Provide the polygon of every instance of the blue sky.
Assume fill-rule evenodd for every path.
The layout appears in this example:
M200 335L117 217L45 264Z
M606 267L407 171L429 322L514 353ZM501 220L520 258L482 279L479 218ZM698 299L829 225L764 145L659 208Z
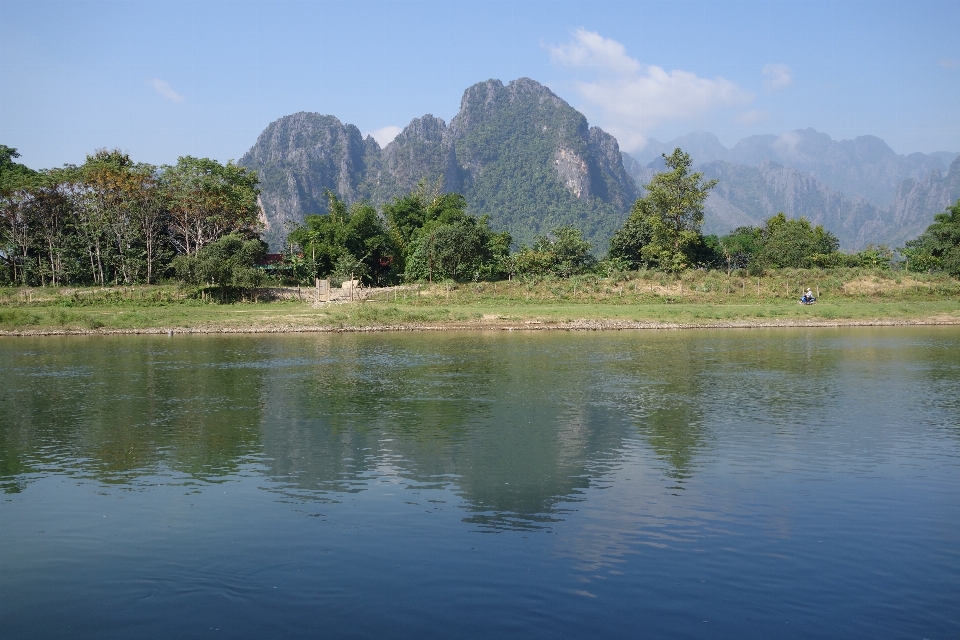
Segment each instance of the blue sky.
M812 127L837 139L877 134L899 153L960 150L960 0L933 2L786 2L642 2L432 1L328 2L160 0L88 1L0 0L0 143L19 148L23 162L35 168L82 162L85 155L103 147L124 149L140 162L171 163L181 154L237 160L271 121L299 110L331 114L386 142L390 132L429 112L448 121L456 114L464 88L482 80L529 77L546 84L596 124L617 136L625 150L639 149L649 137L664 141L695 130L713 131L729 147L744 136Z

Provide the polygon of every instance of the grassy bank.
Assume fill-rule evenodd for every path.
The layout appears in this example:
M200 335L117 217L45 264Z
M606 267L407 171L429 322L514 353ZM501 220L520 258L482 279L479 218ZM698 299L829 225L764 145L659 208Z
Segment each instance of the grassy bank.
M677 277L650 271L603 279L587 275L570 279L487 283L417 285L368 291L363 302L314 304L308 288L289 299L255 303L215 304L172 286L78 289L0 289L0 332L29 333L190 330L195 331L287 331L356 328L431 326L517 327L521 328L623 326L725 326L797 324L936 322L960 324L960 281L941 276L852 270L784 271L768 276L739 276L716 272L693 272ZM796 304L802 290L808 286L820 295L819 304L807 307Z

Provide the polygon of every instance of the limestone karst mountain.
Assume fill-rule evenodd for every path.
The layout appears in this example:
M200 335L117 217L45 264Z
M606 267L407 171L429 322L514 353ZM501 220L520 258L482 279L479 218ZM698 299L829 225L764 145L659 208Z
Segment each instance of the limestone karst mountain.
M562 224L575 224L601 249L625 217L637 194L636 184L625 171L616 139L598 128L589 126L585 117L538 82L523 78L504 85L497 79L479 83L465 90L459 113L448 124L430 114L414 120L384 150L370 137L363 139L358 129L331 116L303 113L289 115L270 124L239 164L259 171L262 182L261 202L266 216L268 240L276 247L283 240L285 221L301 221L306 214L326 211L324 189L330 189L348 202L367 200L377 206L412 189L423 179L429 185L440 184L444 190L463 192L474 215L489 215L493 228L510 230L517 242L528 242Z

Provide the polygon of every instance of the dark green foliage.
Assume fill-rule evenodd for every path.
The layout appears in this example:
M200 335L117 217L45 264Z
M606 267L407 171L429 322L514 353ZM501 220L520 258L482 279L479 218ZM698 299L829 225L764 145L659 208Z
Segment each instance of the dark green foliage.
M692 254L693 264L699 268L709 268L718 267L723 265L723 253L719 237L713 233L709 235L702 236L701 241L695 248Z
M397 259L398 270L402 268L407 280L432 280L450 278L456 280L472 279L476 280L500 277L508 267L507 260L512 239L508 232L495 233L490 229L487 216L478 218L467 213L466 197L458 193L439 193L439 187L430 195L423 180L414 191L384 206L384 214L390 226L390 234L399 250Z
M756 227L739 227L727 235L719 238L719 253L723 264L728 270L749 268L754 262L761 249L763 241L763 230Z
M366 203L356 203L349 207L332 192L327 189L328 213L323 215L311 215L306 217L305 224L294 229L288 236L288 241L298 248L307 267L308 277L325 277L332 274L342 279L348 279L352 276L362 279L368 283L383 284L390 280L394 272L394 262L397 252L396 243L374 208Z
M936 270L943 270L953 276L960 276L960 199L944 212L936 215L935 220L921 236L906 243L906 247L900 251L907 260L909 270L918 272Z
M224 289L246 289L261 286L263 281L263 271L256 268L257 262L265 255L267 246L261 239L247 239L239 235L232 234L223 237L205 246L193 255L179 255L173 260L172 267L181 281L198 286L208 284Z
M882 261L883 248L871 249L860 254L850 255L840 253L838 238L818 224L815 228L806 218L789 219L781 212L767 220L762 228L742 227L717 240L717 261L728 269L749 269L756 272L772 268L799 268L841 266L877 266L878 261Z
M613 259L623 260L632 269L638 269L646 264L641 253L643 248L651 243L653 239L653 227L649 216L645 211L649 206L649 201L640 198L633 206L630 215L624 224L611 238L608 256Z
M596 266L597 260L592 254L592 245L585 240L580 229L567 225L554 229L550 235L539 236L534 243L532 248L522 247L513 260L513 269L518 275L538 277L552 275L564 278L588 272Z
M636 268L641 265L676 272L691 267L712 264L716 259L716 248L705 244L701 231L703 223L704 203L710 190L717 184L716 180L704 181L701 173L690 173L692 159L678 147L670 156L662 154L668 170L655 174L646 188L647 193L634 204L627 222L615 235L611 241L609 257L627 261Z
M480 279L480 267L491 258L487 246L490 232L485 222L481 223L475 221L471 223L438 224L425 231L412 246L413 250L407 260L406 269L407 280L426 280L430 281L446 279L460 280L471 279Z
M16 149L0 144L0 193L7 193L22 186L29 181L29 179L38 173L23 165L12 160L21 156Z
M814 266L819 256L828 256L837 252L839 248L839 241L834 235L819 225L814 228L806 218L789 219L781 212L767 220L762 233L763 237L762 247L757 255L757 261L766 268L776 268L791 267L798 268Z
M887 269L893 265L894 257L894 253L890 248L885 245L875 245L869 244L864 250L848 256L848 261L846 266Z

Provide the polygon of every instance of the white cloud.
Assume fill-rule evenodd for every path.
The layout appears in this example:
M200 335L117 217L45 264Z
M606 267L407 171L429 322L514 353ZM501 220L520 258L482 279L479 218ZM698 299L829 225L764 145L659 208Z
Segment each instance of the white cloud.
M643 64L629 56L622 44L580 28L573 35L572 41L564 45L548 47L553 61L562 66L599 72L594 81L580 81L576 83L577 90L584 100L598 109L602 126L616 136L622 148L627 151L642 148L646 143L645 133L663 122L690 120L718 108L745 104L753 101L753 95L732 82L720 77L712 79L702 78L690 72L679 70L667 71L657 66Z
M548 47L553 61L564 66L584 68L594 68L608 73L635 74L641 71L640 63L627 55L625 47L621 44L613 40L604 38L598 34L581 28L576 31L572 42L555 47Z
M960 67L960 60L952 59L940 59L940 66L947 69L954 69Z
M791 68L785 64L776 64L770 63L763 66L762 73L767 78L764 82L764 87L769 91L774 91L788 87L792 84L793 72Z
M172 102L177 103L183 102L185 98L171 87L167 82L159 79L152 79L152 86L159 95Z
M745 112L739 116L736 119L739 124L746 125L754 125L766 121L769 115L767 111L754 109Z
M373 137L382 148L389 144L402 130L400 126L389 125L370 132L364 135L369 135Z

